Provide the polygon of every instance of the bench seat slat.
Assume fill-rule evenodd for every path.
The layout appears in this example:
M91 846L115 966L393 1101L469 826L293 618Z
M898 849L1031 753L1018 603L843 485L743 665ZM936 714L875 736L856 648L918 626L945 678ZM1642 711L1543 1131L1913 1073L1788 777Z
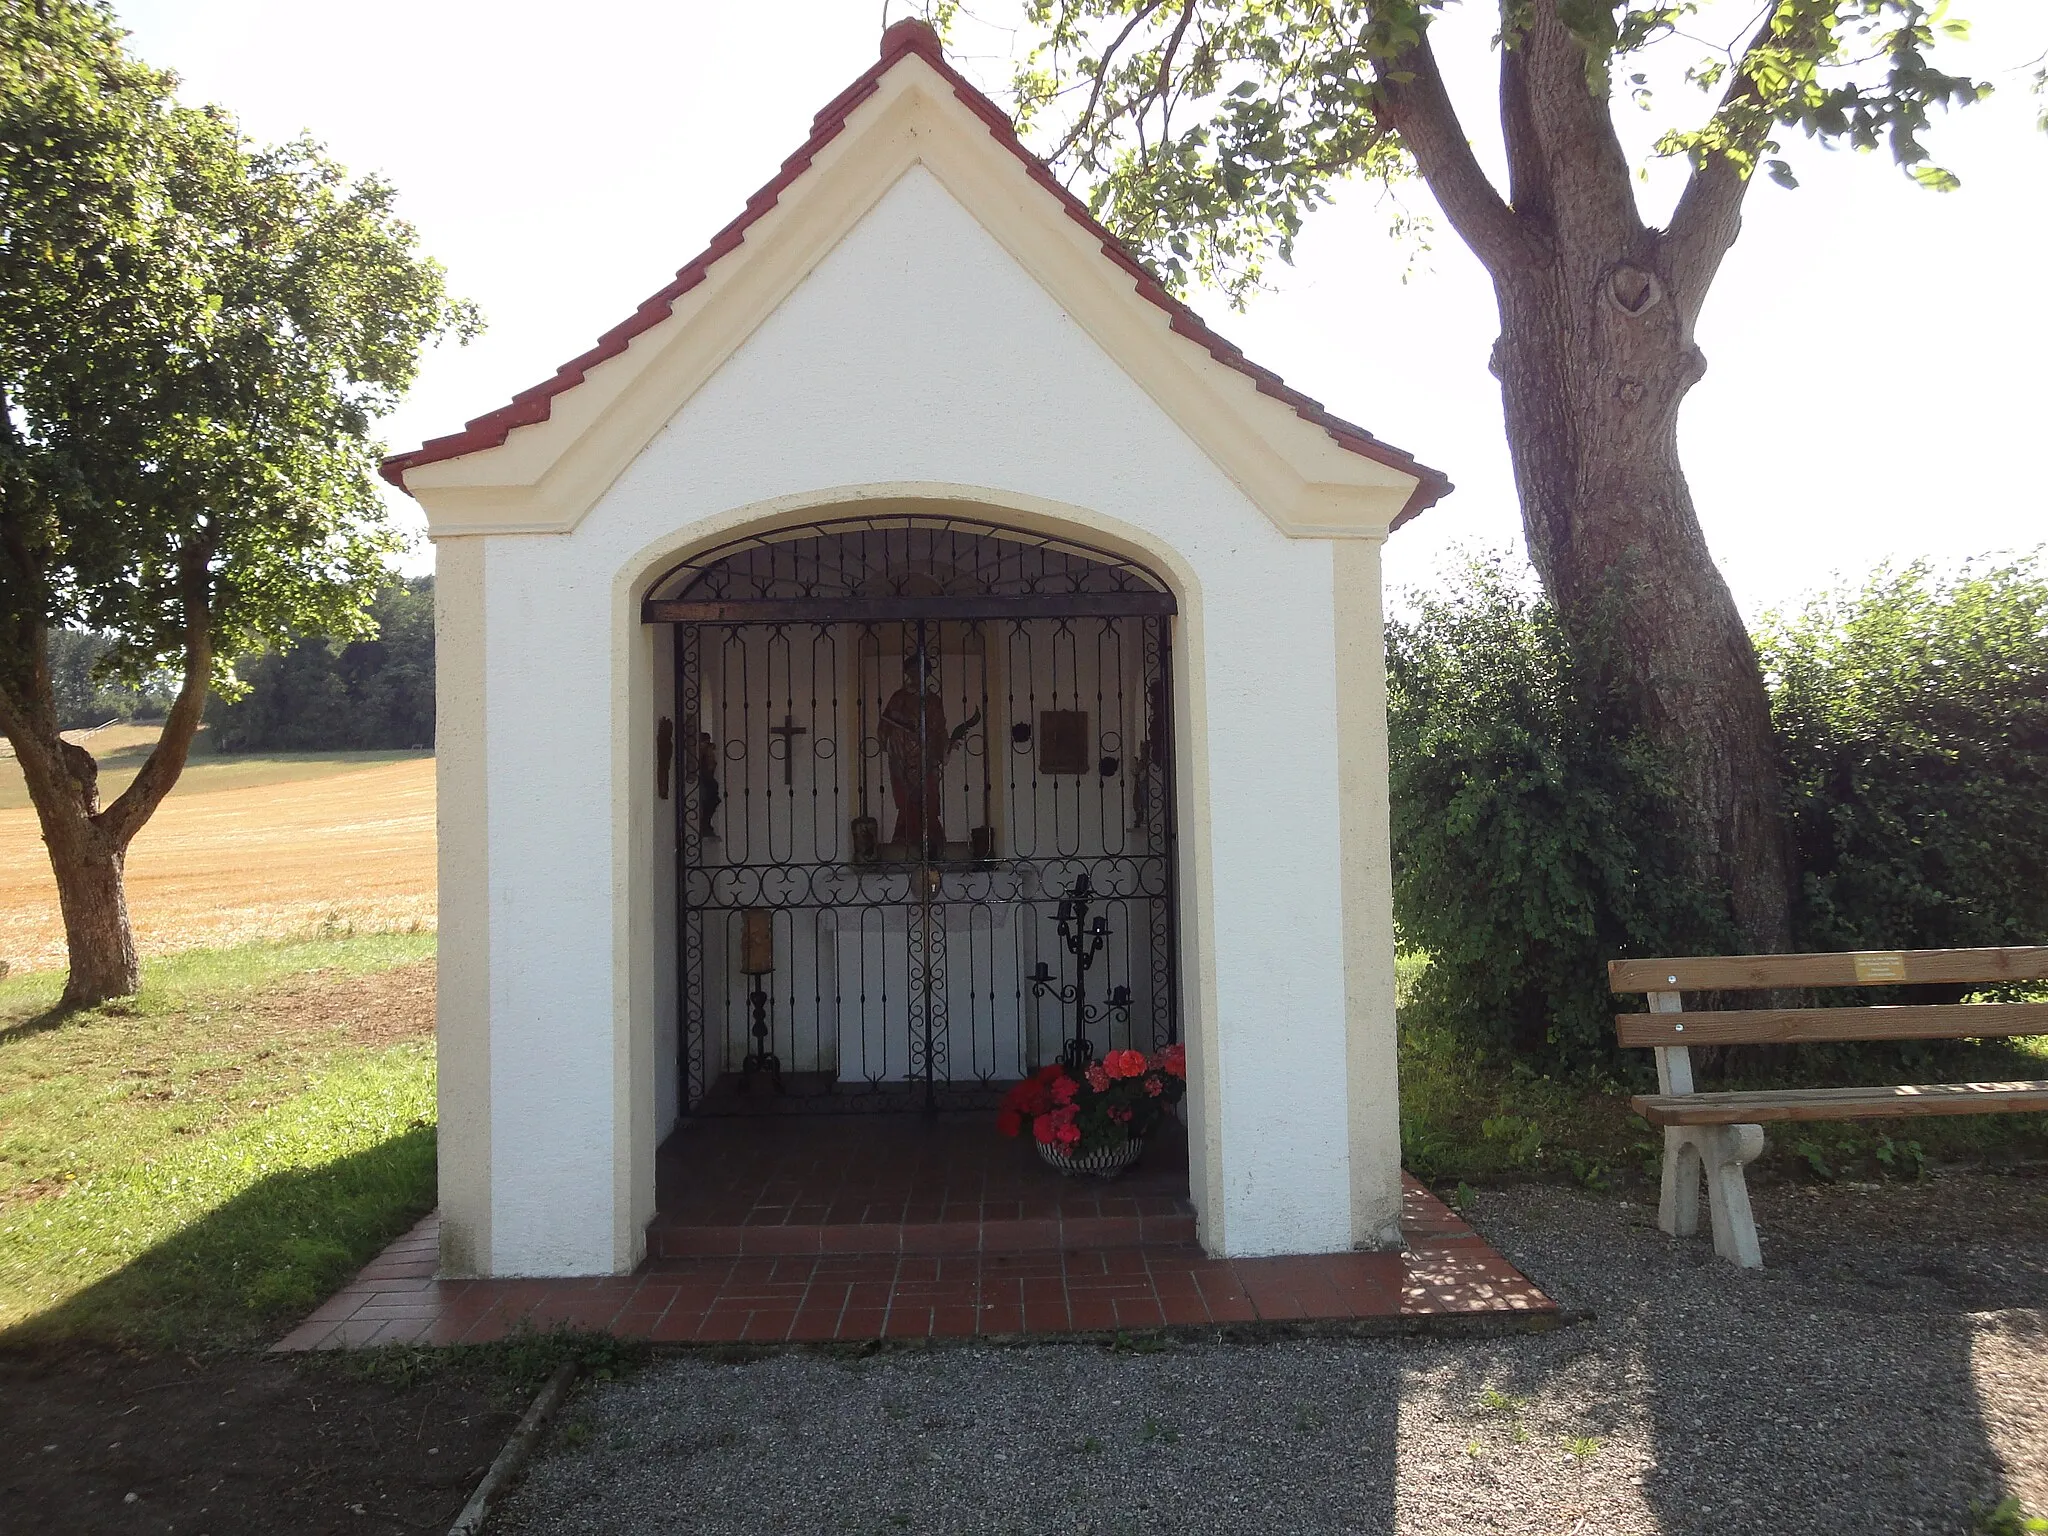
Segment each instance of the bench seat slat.
M1624 1047L1921 1039L1992 1038L2048 1034L2048 1003L1986 1003L1743 1010L1616 1014L1618 1041Z
M1905 1117L1918 1115L2048 1112L2048 1080L1995 1083L1967 1083L1870 1087L1697 1093L1680 1095L1637 1095L1630 1100L1633 1110L1654 1125L1726 1125L1771 1122Z
M1610 987L1615 992L1730 990L1868 985L1890 983L1979 983L2048 979L2048 945L1985 948L1855 953L1816 953L1616 960L1608 964Z

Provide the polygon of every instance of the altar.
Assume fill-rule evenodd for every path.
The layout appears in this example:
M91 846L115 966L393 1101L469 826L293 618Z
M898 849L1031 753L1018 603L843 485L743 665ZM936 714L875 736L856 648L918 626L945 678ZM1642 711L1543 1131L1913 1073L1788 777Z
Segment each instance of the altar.
M828 928L836 1003L834 1071L839 1082L850 1087L912 1081L929 1050L936 1081L1012 1082L1059 1052L1059 1039L1044 1053L1042 1009L1026 995L1024 978L1035 968L1039 957L1031 906L950 903L931 907L859 907L833 910ZM923 1035L922 996L913 997L913 974L922 947L944 952L943 973L935 977L929 1039Z

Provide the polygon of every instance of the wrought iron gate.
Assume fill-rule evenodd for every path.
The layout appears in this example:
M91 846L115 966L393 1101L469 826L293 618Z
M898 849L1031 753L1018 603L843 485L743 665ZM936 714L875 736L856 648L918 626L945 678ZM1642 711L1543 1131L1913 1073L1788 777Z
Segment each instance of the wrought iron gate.
M785 530L718 549L666 574L644 607L647 621L674 624L681 1103L699 1113L760 1099L767 1084L785 1108L854 1109L978 1102L1047 1060L1131 1046L1150 1049L1178 1039L1170 646L1173 597L1150 572L1106 552L959 518L848 519Z

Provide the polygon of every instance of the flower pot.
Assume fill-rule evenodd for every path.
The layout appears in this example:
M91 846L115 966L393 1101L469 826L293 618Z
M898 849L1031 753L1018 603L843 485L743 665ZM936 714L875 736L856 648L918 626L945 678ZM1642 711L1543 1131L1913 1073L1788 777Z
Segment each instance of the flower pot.
M1143 1151L1143 1138L1131 1138L1121 1143L1096 1149L1084 1154L1070 1154L1052 1144L1038 1143L1038 1150L1044 1163L1066 1176L1089 1175L1105 1179L1114 1178L1137 1162Z

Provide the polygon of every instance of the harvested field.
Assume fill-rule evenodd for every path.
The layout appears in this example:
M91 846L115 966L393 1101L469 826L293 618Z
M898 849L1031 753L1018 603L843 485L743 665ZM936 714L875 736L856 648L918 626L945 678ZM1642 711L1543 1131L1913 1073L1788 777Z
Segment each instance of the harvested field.
M359 771L367 767L431 757L431 753L381 751L216 755L210 728L202 726L192 745L186 767L172 792L172 798L233 788L254 787ZM99 785L103 805L126 790L156 744L162 727L121 723L92 730L65 732L65 738L92 751L99 766ZM0 738L0 812L28 807L32 802L11 746Z
M435 917L435 808L432 758L417 756L338 768L328 758L301 765L324 775L173 793L138 836L130 852L127 889L139 946L148 955L199 946L216 947L309 934L432 927ZM0 957L17 970L62 967L65 953L54 885L32 808L0 809ZM204 766L225 773L238 760L217 758Z

